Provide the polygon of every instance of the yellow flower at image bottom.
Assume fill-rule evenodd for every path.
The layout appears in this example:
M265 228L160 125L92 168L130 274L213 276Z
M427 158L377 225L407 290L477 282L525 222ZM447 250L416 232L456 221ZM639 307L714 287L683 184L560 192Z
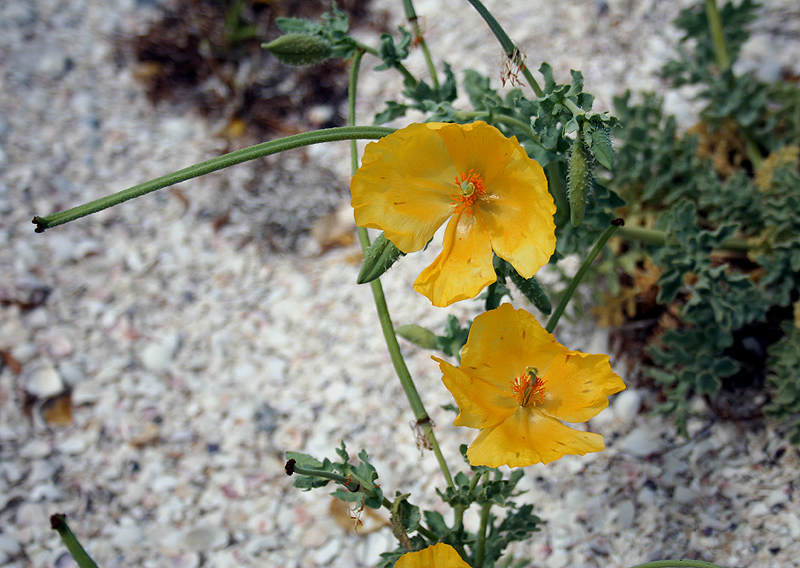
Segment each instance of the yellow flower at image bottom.
M509 303L475 317L467 342L462 351L460 368L435 357L443 374L443 382L454 397L460 411L453 425L481 429L480 434L469 447L467 456L472 465L521 467L537 463L548 463L567 455L581 455L602 450L604 446L603 438L598 434L576 430L563 424L585 422L608 406L608 396L626 389L622 379L611 369L608 356L587 354L567 349L542 328L534 316L522 309L516 310Z
M386 236L401 252L410 253L423 249L440 226L447 221L442 252L415 280L414 289L429 298L434 306L442 307L475 296L496 279L492 261L492 251L509 262L523 278L530 278L551 258L556 244L553 216L556 210L542 167L528 156L515 137L507 138L498 129L483 122L464 125L444 123L413 124L366 146L361 166L351 181L352 203L357 226L383 230Z
M443 543L439 543L428 547L420 551L411 553L406 553L395 563L394 568L470 568L469 564L462 560L460 556L452 546Z

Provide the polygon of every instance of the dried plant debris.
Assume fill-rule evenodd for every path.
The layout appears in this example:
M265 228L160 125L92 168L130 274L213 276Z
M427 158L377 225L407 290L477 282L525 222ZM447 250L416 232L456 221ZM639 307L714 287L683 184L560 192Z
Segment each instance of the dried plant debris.
M143 82L148 98L155 104L193 105L203 115L222 124L220 134L232 139L249 133L262 140L269 133L285 134L307 129L310 123L315 128L342 125L344 120L341 109L346 98L346 66L341 60L333 60L308 68L297 69L282 65L259 46L278 33L273 19L285 16L315 18L330 8L330 2L287 0L178 0L145 34L124 40L120 46L133 60L137 77ZM365 21L369 3L351 0L337 3L348 16L353 27Z
M121 41L120 48L132 63L148 98L153 104L183 112L193 109L212 123L212 130L228 141L226 152L268 139L314 129L339 126L345 124L348 64L340 59L332 59L317 65L300 68L283 65L273 56L262 49L261 44L280 34L273 20L286 16L317 19L331 7L330 1L262 0L177 0L145 34ZM221 179L220 197L212 210L203 213L214 225L215 230L232 234L243 242L253 241L272 250L292 251L318 218L331 213L342 198L341 185L333 173L305 158L303 151L288 160L259 160L247 165L248 179L233 184ZM349 17L351 27L370 25L383 32L385 16L367 19L369 3L347 0L336 4Z

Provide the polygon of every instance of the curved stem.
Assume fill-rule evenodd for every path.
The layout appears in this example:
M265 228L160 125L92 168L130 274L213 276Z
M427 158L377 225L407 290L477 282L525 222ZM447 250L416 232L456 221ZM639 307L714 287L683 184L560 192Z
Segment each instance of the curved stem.
M466 120L473 118L491 117L494 122L516 127L525 131L529 138L538 145L544 148L540 141L539 137L533 132L531 125L526 123L511 116L484 111L457 111L456 115L459 119Z
M401 62L397 62L397 69L403 76L406 82L412 87L418 83L417 79L411 73ZM375 49L357 41L354 41L355 45L361 50L374 56L380 57L379 52Z
M506 33L500 24L486 8L480 0L467 0L471 4L485 21L500 43L503 50L511 65L518 65L537 96L541 97L543 92L522 60L522 56L513 42Z
M593 248L584 260L573 278L564 292L545 328L548 333L552 333L560 318L563 314L569 301L577 288L580 282L597 256L613 233L620 227L615 224L611 224L602 234Z
M435 67L429 50L420 28L417 15L414 8L412 0L403 0L406 17L411 25L415 40L418 41L423 53L429 73L431 77L434 89L438 90L440 87Z
M79 206L43 217L35 216L33 222L36 226L36 232L41 232L45 230L109 208L129 200L178 183L254 159L301 147L319 143L343 140L360 139L379 139L395 131L390 128L370 126L361 127L339 127L298 134L244 148L188 167Z
M417 426L421 428L435 455L448 486L453 487L453 480L432 428L432 422L425 409L403 357L391 319L380 279L369 282L372 292L384 338L396 373L416 419ZM359 68L361 57L354 57L350 77L348 97L350 128L360 128L352 124L356 121L355 112L355 106ZM358 227L357 231L360 244L364 253L369 249L370 241L366 228ZM357 172L358 166L357 150L355 144L351 144L351 163L353 176Z
M66 521L66 515L62 514L53 514L50 519L52 528L57 531L60 537L78 566L81 568L98 568L97 565L85 550L69 527Z

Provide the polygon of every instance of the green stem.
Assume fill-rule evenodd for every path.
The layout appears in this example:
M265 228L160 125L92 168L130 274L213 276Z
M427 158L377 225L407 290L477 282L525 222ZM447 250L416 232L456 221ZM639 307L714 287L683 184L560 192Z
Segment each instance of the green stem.
M713 40L714 54L715 61L721 73L728 71L731 65L730 57L724 35L722 20L715 0L705 0L705 10L710 34ZM741 134L744 139L746 151L754 169L758 169L763 161L763 157L759 148L748 129L740 125ZM734 79L731 72L731 80Z
M664 246L666 241L666 234L662 231L655 230L632 226L625 226L618 229L617 236L627 240L635 240L648 244L658 246ZM721 250L738 253L745 253L749 251L749 247L746 239L736 238L731 238L722 242L719 250Z
M445 459L434 433L431 420L425 409L402 355L387 306L380 279L376 279L370 283L380 322L389 353L397 375L408 400L415 417L417 426L422 429L424 435L430 444L448 486L453 488L454 484ZM369 248L367 231L363 228L358 227L359 237L364 253Z
M292 469L293 474L303 475L330 480L343 486L352 492L356 492L360 489L358 485L363 485L366 490L374 490L374 487L368 487L368 484L357 478L344 476L336 473L317 469L308 469L300 467L295 464Z
M412 0L403 0L406 17L411 25L415 40L418 40L424 56L429 73L431 77L434 89L438 90L440 87L434 63L420 28L417 15L414 8Z
M370 284L380 323L390 357L402 387L407 397L418 426L423 432L429 442L448 485L453 487L453 480L432 428L432 422L425 409L403 357L391 319L380 279L375 279ZM350 76L348 100L350 128L361 128L354 125L355 119L355 106L360 58L354 58ZM357 231L360 244L364 255L369 248L370 242L366 228L358 227ZM351 147L351 162L353 176L357 172L358 166L357 150L354 143Z
M585 116L586 112L575 104L573 101L565 97L561 102L571 111L574 117Z
M482 476L482 472L479 471L474 473L473 477L470 481L468 488L468 490L470 493L474 491L476 487Z
M463 505L455 505L454 508L454 526L458 526L458 525L463 523L463 516L465 512L468 507ZM475 472L472 478L468 487L468 490L470 493L474 491L482 476L482 472Z
M544 93L537 83L530 70L528 66L523 63L524 67L523 66L522 71L523 75L532 87L537 97L543 97Z
M333 128L298 134L244 148L191 166L79 206L43 217L35 216L32 222L37 225L36 232L41 232L48 229L106 209L129 200L178 183L254 159L301 147L319 143L355 139L379 139L395 131L390 128L370 126Z
M492 504L490 501L481 505L480 524L477 536L477 540L475 556L475 564L474 568L482 568L485 557L486 547L485 549L486 533L490 511Z
M477 118L491 118L493 122L515 127L525 131L527 136L533 141L543 148L539 138L533 131L531 125L511 116L484 111L456 111L456 117L460 120L467 120Z
M403 75L406 82L412 88L417 85L418 81L402 63L398 62L396 67L401 74ZM376 57L380 57L379 52L375 49L357 41L354 42L357 48Z
M66 516L62 514L55 514L50 517L52 529L56 530L71 555L80 568L98 568L97 565L84 549L69 527L66 521Z
M424 526L420 525L416 528L416 531L427 539L432 543L436 543L439 539L438 535L432 531L423 527Z
M349 125L354 128L356 124L356 94L361 61L365 51L359 48L356 52L352 60L348 88L348 109ZM358 167L358 152L356 139L352 139L350 143L351 155L351 169L353 173L357 171Z
M679 560L663 560L648 562L632 567L633 568L684 568L682 567L691 568L723 568L718 565L706 562L694 560L681 559Z
M730 60L724 36L722 23L718 8L715 0L705 0L705 10L711 35L713 40L714 52L715 60L721 72L727 71L730 66Z
M480 0L467 0L471 4L485 21L498 40L506 56L512 65L519 65L524 75L529 82L536 95L539 97L543 96L543 92L523 61L522 61L520 52L499 23L483 4Z
M580 282L597 256L613 233L620 227L615 224L613 224L605 230L587 257L586 257L560 299L559 303L556 307L545 328L548 333L552 333L565 310L568 303Z

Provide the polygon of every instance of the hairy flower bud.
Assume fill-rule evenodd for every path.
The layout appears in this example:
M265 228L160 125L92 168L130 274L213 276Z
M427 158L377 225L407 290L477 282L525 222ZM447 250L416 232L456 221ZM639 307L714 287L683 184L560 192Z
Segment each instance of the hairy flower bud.
M332 52L332 47L329 41L320 36L297 33L290 33L279 37L272 41L261 46L277 57L279 61L285 64L296 66L304 66L322 62L330 57Z
M365 254L364 262L357 278L357 283L362 284L370 282L378 278L390 268L400 257L405 255L391 241L386 238L384 233L381 233L375 240Z

